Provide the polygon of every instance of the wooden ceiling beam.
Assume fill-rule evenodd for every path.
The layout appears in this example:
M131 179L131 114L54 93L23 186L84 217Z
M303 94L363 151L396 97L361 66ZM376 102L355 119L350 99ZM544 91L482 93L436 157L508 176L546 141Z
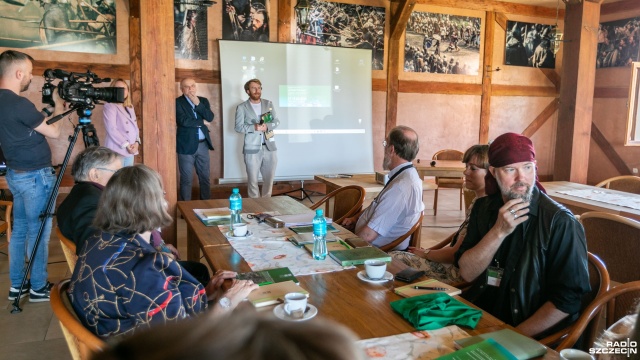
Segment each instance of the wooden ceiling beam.
M399 40L406 29L407 22L416 3L416 0L400 0L400 1L396 10L392 16L390 24L391 25L390 34L390 40Z
M640 9L640 2L637 0L625 0L621 1L604 4L601 7L601 15L607 15L615 13L622 13L627 12L633 10Z
M529 16L552 18L556 19L556 9L552 8L504 2L487 0L416 0L417 4L429 5L456 8L483 11L499 12ZM564 10L560 9L558 17L563 19L564 15ZM392 1L393 3L398 1Z

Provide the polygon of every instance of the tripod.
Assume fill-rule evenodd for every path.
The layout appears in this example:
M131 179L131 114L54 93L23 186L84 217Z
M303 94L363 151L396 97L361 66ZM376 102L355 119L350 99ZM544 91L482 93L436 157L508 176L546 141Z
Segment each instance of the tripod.
M308 199L312 204L314 203L311 198L310 195L324 195L321 193L316 191L310 190L307 191L304 187L304 180L300 180L301 184L299 188L284 192L283 194L299 201L303 201L304 199ZM298 191L301 193L300 197L295 196L289 194Z
M46 223L47 219L53 217L55 203L63 176L69 161L80 131L82 130L85 147L96 146L100 145L95 130L91 122L90 118L93 106L89 107L86 105L79 105L47 121L47 124L52 124L61 119L76 109L79 118L78 125L75 127L73 135L69 137L70 143L55 183L45 209L40 216L40 226L35 243L31 252L23 278L17 295L13 303L12 314L23 312L19 305L23 288L31 269L33 260L39 247Z

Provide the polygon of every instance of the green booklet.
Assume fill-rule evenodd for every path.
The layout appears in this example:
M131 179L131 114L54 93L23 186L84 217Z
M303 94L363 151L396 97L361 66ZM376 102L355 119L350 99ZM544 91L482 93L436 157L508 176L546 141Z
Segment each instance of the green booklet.
M282 268L277 268L259 271L242 273L237 274L236 278L240 280L251 280L255 283L261 286L263 285L287 281L292 281L297 284L300 284L296 277L295 277L287 266Z
M547 348L537 341L526 336L509 329L504 329L497 331L483 334L471 337L455 340L456 347L461 348L465 348L471 345L481 342L486 339L491 339L497 342L505 348L519 360L525 360L541 356L547 353Z
M449 354L437 358L436 360L517 360L517 358L501 345L493 339L487 339Z
M297 234L313 233L313 225L303 225L299 226L293 226L289 229L293 231ZM327 224L327 232L339 232L339 230L335 228L332 224Z
M388 262L392 261L390 255L387 253L374 246L369 247L363 247L346 250L337 250L329 251L329 256L343 266L359 265L364 264L365 260L373 259Z

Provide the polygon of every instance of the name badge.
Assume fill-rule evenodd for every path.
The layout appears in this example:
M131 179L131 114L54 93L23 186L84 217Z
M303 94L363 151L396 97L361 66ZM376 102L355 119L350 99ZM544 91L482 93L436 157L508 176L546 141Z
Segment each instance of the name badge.
M490 266L487 270L487 285L492 286L499 287L503 276L504 269L497 267Z

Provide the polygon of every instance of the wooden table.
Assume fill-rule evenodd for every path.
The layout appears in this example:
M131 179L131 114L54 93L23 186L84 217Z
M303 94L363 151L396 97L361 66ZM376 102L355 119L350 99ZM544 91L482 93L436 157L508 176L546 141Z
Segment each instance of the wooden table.
M340 178L321 175L314 176L314 180L318 181L325 184L327 194L342 187L353 185L362 186L365 190L367 199L373 197L383 189L384 185L377 183L375 178L375 174L356 174L349 178Z
M547 189L547 194L554 200L564 205L577 215L590 211L599 211L619 215L640 221L640 210L636 210L631 208L600 202L569 195L559 193L559 191L584 190L604 190L608 192L620 194L629 197L640 198L640 195L608 189L604 189L593 186L564 181L556 181L552 182L544 182L540 183Z
M362 339L387 336L414 331L414 327L391 309L389 303L402 298L393 292L394 287L405 285L405 283L393 281L381 285L366 283L358 279L356 275L363 267L329 273L301 276L297 276L301 286L310 293L310 302L318 308L320 316L342 323L356 333ZM188 259L197 260L201 249L207 262L215 269L227 269L239 272L251 271L250 267L228 242L217 227L207 227L194 215L193 208L211 208L228 206L227 200L198 201L178 202L178 208L187 222ZM248 213L266 211L278 211L282 214L312 212L308 208L287 197L272 197L274 198L243 199L243 211ZM472 335L498 330L509 326L500 320L485 312L475 329L462 328ZM394 260L387 269L394 274L407 266ZM559 359L556 352L550 350L545 359ZM349 232L336 225L341 234ZM273 307L266 307L268 312ZM458 299L469 304L464 299Z

